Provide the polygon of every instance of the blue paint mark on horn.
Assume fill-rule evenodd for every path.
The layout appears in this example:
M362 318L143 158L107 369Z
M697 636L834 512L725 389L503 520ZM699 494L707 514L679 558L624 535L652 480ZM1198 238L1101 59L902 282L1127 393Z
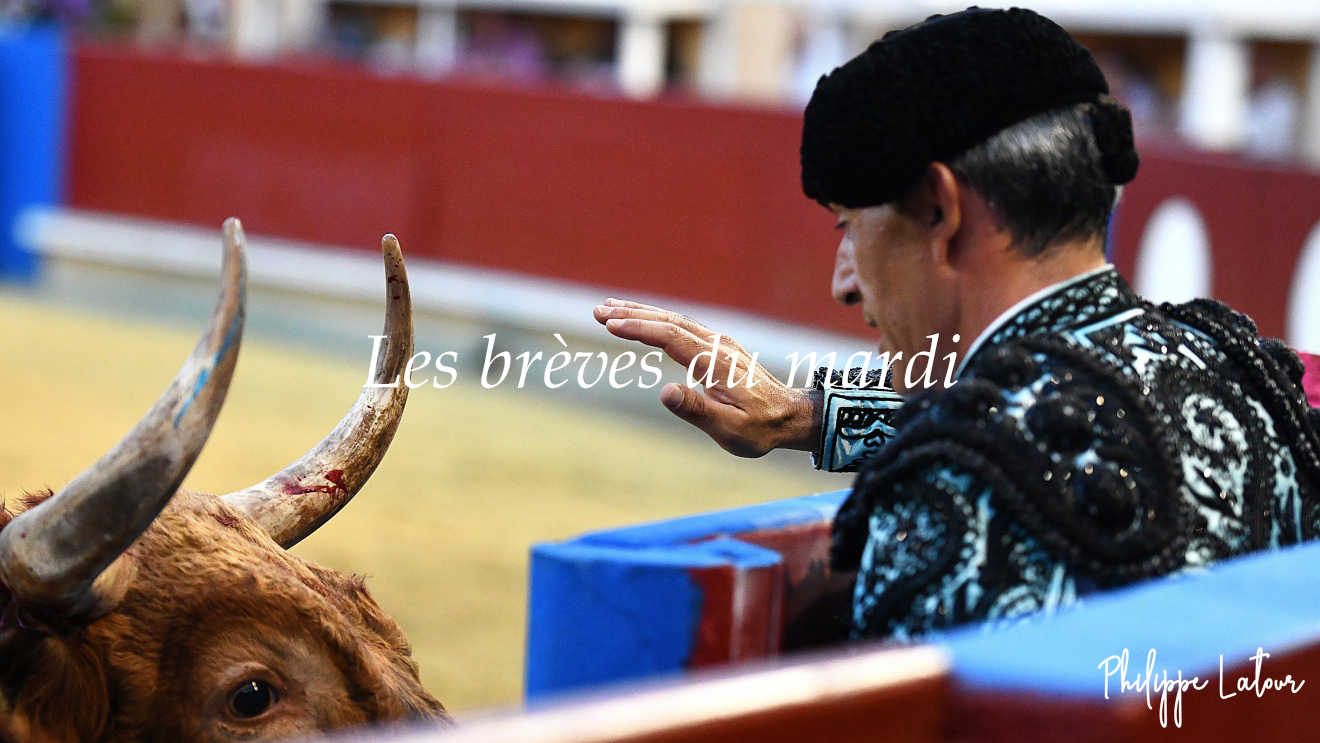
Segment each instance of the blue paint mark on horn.
M231 319L221 346L212 357L208 365L199 372L198 377L188 397L182 404L173 420L173 426L177 429L182 419L207 383L214 368L218 366L240 335L243 323L243 313L241 306ZM240 298L246 295L246 273L241 271L239 282L239 294Z

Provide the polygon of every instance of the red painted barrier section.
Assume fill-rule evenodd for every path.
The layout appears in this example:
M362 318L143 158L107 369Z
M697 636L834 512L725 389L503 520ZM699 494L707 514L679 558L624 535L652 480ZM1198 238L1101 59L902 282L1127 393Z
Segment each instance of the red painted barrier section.
M741 308L784 319L855 330L855 314L833 305L828 292L834 243L833 216L801 195L798 184L799 116L779 110L721 107L686 101L637 102L553 91L480 88L456 83L380 77L363 70L319 62L286 62L263 67L84 43L75 50L69 199L72 206L218 227L225 215L240 215L251 232L376 250L381 233L395 231L410 254L596 284L621 293L646 291Z
M702 611L687 662L688 669L706 668L778 655L781 648L781 631L780 616L782 612L784 569L782 564L748 569L726 565L715 567L692 568L688 574L703 596Z
M851 624L853 587L855 582L855 571L837 572L832 569L828 559L832 535L832 519L825 518L818 521L737 533L737 540L778 552L782 558L782 616L776 620L781 628L780 649L786 652L831 645L846 637Z
M410 254L600 285L617 294L644 291L734 307L771 317L862 335L857 310L834 306L828 292L835 240L831 215L801 195L798 183L799 111L718 106L684 100L639 102L560 91L501 89L389 76L320 61L295 61L261 66L83 43L75 47L69 197L72 206L214 226L233 213L259 233L374 250L381 233L395 231ZM1213 295L1254 316L1265 335L1283 336L1289 289L1306 236L1320 223L1320 174L1265 167L1235 158L1146 150L1139 177L1126 189L1114 231L1114 260L1130 277L1147 221L1172 196L1189 200L1206 224L1213 254Z
M736 540L778 552L783 560L774 566L751 568L724 566L692 569L689 574L704 596L701 616L688 661L688 668L703 668L833 645L845 637L851 622L851 598L855 572L838 573L832 570L828 562L832 520L824 519L735 533Z

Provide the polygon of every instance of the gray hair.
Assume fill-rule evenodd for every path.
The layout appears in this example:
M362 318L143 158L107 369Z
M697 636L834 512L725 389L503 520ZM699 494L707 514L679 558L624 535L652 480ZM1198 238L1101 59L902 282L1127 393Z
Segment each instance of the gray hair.
M1022 253L1029 257L1038 255L1058 241L1107 235L1108 220L1120 190L1105 174L1092 125L1093 104L1085 103L1050 110L1017 123L967 150L947 163L954 175L984 197Z

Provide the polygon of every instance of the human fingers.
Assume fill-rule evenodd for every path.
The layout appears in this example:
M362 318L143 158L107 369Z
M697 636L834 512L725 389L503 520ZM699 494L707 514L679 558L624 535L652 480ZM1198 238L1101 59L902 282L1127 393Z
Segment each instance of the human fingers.
M593 315L601 324L610 319L625 319L629 318L646 319L661 321L671 321L681 325L686 321L691 322L691 319L673 312L660 308L645 306L638 306L630 307L602 304L596 306L593 310Z
M697 321L689 316L663 308L635 303L629 303L625 305L615 305L605 304L597 306L593 312L597 320L603 323L610 319L627 319L631 318L669 322L698 335L709 335L710 331ZM616 302L621 300L606 300Z
M693 361L701 354L700 363L692 370L698 374L704 375L711 360L709 352L714 349L714 340L694 334L681 327L668 322L633 318L607 320L605 326L608 331L617 337L642 343L649 346L660 349L673 360L685 366L693 365Z
M664 311L665 308L627 300L612 298L607 298L604 303L605 306L619 307Z
M636 319L670 323L682 328L695 336L714 342L715 333L699 322L689 316L658 307L620 300L608 299L606 303L613 302L617 304L598 305L592 312L598 322L604 324L613 319ZM721 335L721 345L724 349L736 351L740 355L748 355L745 349L735 339Z

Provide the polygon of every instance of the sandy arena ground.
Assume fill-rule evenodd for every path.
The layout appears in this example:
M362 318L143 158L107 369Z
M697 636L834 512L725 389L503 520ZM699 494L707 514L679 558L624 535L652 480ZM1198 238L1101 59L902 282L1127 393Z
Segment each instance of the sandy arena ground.
M680 422L587 403L578 398L509 388L481 389L471 378L446 390L415 390L392 449L370 484L342 514L294 550L306 557L347 572L365 574L378 601L401 622L413 642L427 686L456 712L517 703L521 693L528 549L533 542L566 538L590 530L729 507L848 486L847 477L821 478L802 457L756 462L732 458ZM0 421L0 495L47 486L58 488L111 447L146 411L191 349L202 324L77 309L26 292L0 289ZM278 336L264 335L250 322L235 381L213 437L185 485L206 492L225 492L257 482L297 457L329 431L351 404L363 382L369 347L325 354L289 347Z

